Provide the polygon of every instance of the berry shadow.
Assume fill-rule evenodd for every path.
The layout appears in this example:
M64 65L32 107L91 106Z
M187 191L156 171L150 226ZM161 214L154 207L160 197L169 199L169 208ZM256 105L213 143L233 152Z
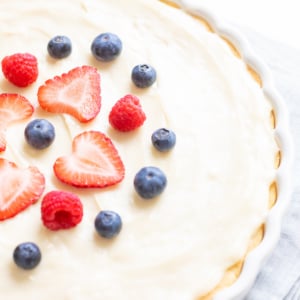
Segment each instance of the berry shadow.
M34 84L25 88L15 86L15 85L11 83L7 80L4 77L1 81L0 79L0 87L1 93L15 93L23 95L25 90L26 92L26 93L31 91L31 89L35 89Z
M31 269L33 270L23 270L23 269L18 267L14 262L12 258L8 265L9 273L8 273L14 281L18 284L19 284L22 282L30 281L35 272L39 270ZM42 263L41 261L40 263Z
M121 143L125 143L132 139L133 139L136 137L139 130L139 128L136 129L132 131L126 132L120 132L117 130L116 130L110 126L107 129L107 133L110 138L115 141L117 141Z
M133 94L139 96L143 96L141 95L149 93L149 89L152 87L145 88L141 88L137 87L134 83L131 82L129 89L131 94Z
M95 243L100 247L103 248L107 248L112 247L112 246L118 238L118 236L111 238L106 238L102 237L95 231L93 234L93 238ZM122 234L122 232L119 233Z
M100 71L103 70L107 70L111 69L113 63L114 64L117 60L117 59L114 61L103 62L96 59L92 56L90 58L89 56L88 63L91 65L95 67Z
M149 199L145 199L141 198L135 191L133 193L132 191L132 196L133 202L136 207L140 209L147 209L155 207L160 200L160 195L156 196L155 198Z

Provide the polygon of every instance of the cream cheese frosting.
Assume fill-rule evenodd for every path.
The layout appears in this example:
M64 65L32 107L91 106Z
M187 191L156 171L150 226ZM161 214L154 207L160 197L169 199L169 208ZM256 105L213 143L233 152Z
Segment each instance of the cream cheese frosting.
M39 76L37 82L25 89L14 87L2 77L0 81L0 92L18 92L30 100L35 107L33 118L47 118L56 127L56 139L50 148L40 151L29 148L24 139L24 129L29 120L12 125L7 130L7 149L0 156L15 162L19 167L36 166L46 177L46 192L59 189L75 192L85 205L83 221L74 229L56 232L50 231L42 226L39 202L13 218L0 223L0 283L1 297L10 300L25 298L33 300L63 300L170 299L191 300L207 293L217 285L228 268L245 255L251 235L263 222L268 209L269 186L275 179L274 159L277 148L270 122L270 103L248 71L244 62L234 55L224 40L186 13L157 1L141 0L120 1L62 0L43 1L35 0L2 0L0 4L0 58L18 52L30 52L39 59ZM118 150L126 168L125 179L118 185L104 189L83 189L73 188L58 181L53 174L53 165L57 157L71 153L71 141L78 133L90 129L99 130L110 137ZM70 116L45 113L37 104L37 89L44 81L80 65L92 65L98 68L101 76L102 108L96 119L86 124L81 124ZM108 114L114 103L129 92L139 97L147 119L142 127L130 133L119 133L108 124ZM158 166L167 174L168 186L162 195L153 201L140 200L133 190L133 177L139 169L148 165ZM90 47L92 40L101 32L114 32L123 41L123 52L114 62L106 63L97 62L91 54ZM94 218L101 209L114 210L122 216L123 230L113 241L99 238L94 229ZM33 241L41 247L42 262L35 270L23 271L15 266L12 259L13 249L22 241ZM132 68L139 63L151 63L157 70L157 82L148 89L138 89L132 84L130 76ZM177 135L177 145L168 153L159 153L152 147L150 139L152 132L161 127L171 128ZM47 54L47 43L54 35L64 34L72 40L73 52L68 58L56 61Z

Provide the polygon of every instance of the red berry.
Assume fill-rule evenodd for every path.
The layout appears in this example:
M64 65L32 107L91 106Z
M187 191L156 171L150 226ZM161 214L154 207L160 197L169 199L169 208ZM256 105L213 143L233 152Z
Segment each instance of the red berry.
M146 116L142 109L139 99L135 95L128 94L122 98L117 101L113 107L109 115L109 121L112 126L116 129L120 131L124 131L124 132L133 130L143 125L144 121L146 120Z
M21 168L14 163L3 158L0 158L0 221L6 220L15 216L26 209L33 204L36 203L44 191L45 185L45 179L43 175L36 167L30 166L26 168Z
M35 82L38 76L38 64L37 59L34 55L27 53L17 53L12 55L4 57L2 61L2 71L6 79L15 85L19 87L26 87Z
M48 112L55 113L65 113L70 115L82 122L87 122L95 118L99 113L101 106L101 98L100 94L101 90L100 85L100 75L97 69L91 66L83 66L79 67L72 68L68 73L65 73L60 76L56 76L52 79L48 79L38 90L38 100L41 107Z
M78 135L73 139L72 146L72 153L58 158L53 166L54 172L58 179L67 184L78 187L85 188L102 188L114 185L123 180L125 172L124 164L123 163L116 148L110 138L101 132L93 131L87 131Z
M34 108L30 102L24 97L18 94L10 93L2 93L0 96L0 152L5 151L6 147L6 130L8 126L12 123L28 118L33 114Z
M51 191L45 195L42 201L41 208L41 212L43 224L49 229L53 231L63 229L68 229L74 227L81 222L83 214L83 207L81 202L78 196L70 192L64 191Z

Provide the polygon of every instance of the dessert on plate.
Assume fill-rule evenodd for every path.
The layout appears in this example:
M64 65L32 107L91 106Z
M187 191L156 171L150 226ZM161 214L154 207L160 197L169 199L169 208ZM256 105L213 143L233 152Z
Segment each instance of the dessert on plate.
M1 292L5 299L19 299L24 295L29 299L147 299L210 299L220 289L233 283L239 275L243 261L252 244L260 244L265 216L276 200L276 173L280 158L274 132L275 117L271 103L263 92L259 75L245 63L233 45L213 31L209 23L186 12L177 5L160 1L132 0L128 1L56 0L41 3L37 0L9 1L0 2L1 27L0 32L1 41L0 54L2 70L0 85L0 180L0 236Z

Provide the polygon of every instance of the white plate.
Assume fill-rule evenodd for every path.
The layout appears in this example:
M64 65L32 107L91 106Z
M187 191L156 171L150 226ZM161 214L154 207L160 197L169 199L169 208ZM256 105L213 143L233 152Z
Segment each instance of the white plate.
M294 158L294 149L291 134L289 128L289 123L287 109L283 100L277 91L274 82L271 72L261 59L254 53L248 42L240 32L227 23L223 21L211 12L198 5L192 4L187 0L175 0L174 2L179 5L182 10L205 19L216 33L230 41L236 47L245 63L255 70L262 80L262 89L266 96L271 102L275 115L276 123L275 134L281 153L281 162L276 174L277 190L277 199L276 203L269 212L265 221L265 230L262 242L253 250L248 254L244 263L242 271L239 277L233 285L220 291L214 296L213 300L234 300L241 299L246 296L254 282L265 260L271 253L279 239L283 215L291 198L292 182L291 174L292 172L292 165Z

